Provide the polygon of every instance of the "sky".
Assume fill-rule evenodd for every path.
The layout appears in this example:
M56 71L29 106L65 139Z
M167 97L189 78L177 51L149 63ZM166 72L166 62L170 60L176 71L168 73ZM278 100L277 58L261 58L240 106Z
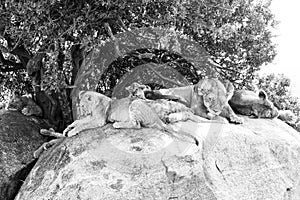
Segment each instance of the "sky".
M277 55L272 63L261 67L261 74L276 73L282 73L291 79L292 90L292 94L296 96L300 97L300 39L300 10L299 12L300 4L300 0L285 0L287 1L279 0L273 0L270 8L275 16L275 19L280 22L274 32L278 36L273 39L273 42L277 44Z

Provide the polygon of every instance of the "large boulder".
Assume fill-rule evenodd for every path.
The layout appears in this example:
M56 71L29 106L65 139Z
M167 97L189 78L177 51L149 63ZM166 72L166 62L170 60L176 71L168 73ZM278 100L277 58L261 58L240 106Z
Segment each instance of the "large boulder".
M42 155L31 172L17 195L16 200L44 200L48 199L63 200L71 199L90 200L161 199L185 199L226 200L273 199L300 199L300 138L299 133L278 119L253 119L245 118L245 124L241 125L209 123L198 124L191 122L182 122L175 125L177 129L192 133L200 140L200 146L190 143L173 139L162 132L154 129L131 130L117 130L108 125L104 127L85 131L74 137L62 139L57 145Z
M9 200L14 199L14 197L17 193L26 177L35 163L35 161L33 157L33 153L39 146L45 142L47 138L44 137L39 134L39 130L42 128L48 128L44 121L38 118L34 117L27 117L19 112L15 111L8 111L2 109L0 112L0 200Z

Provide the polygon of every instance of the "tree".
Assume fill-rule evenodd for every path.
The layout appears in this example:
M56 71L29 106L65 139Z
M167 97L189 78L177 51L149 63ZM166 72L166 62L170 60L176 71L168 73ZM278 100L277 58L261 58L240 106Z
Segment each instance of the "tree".
M116 1L100 0L60 0L22 1L13 0L0 2L0 64L0 75L2 87L20 91L22 93L45 91L49 94L62 93L67 97L70 93L70 87L74 82L79 68L86 54L94 47L115 34L133 28L153 26L157 27L174 28L178 31L194 39L210 53L212 60L219 64L216 69L222 77L241 85L245 85L254 78L253 73L258 70L260 65L271 62L275 55L275 47L271 42L271 36L270 27L274 27L277 23L269 9L270 1L261 2L253 0L209 1L187 0L157 0L153 1L147 0Z
M270 75L265 75L258 78L258 87L261 89L265 90L269 97L269 98L279 110L291 110L295 115L299 117L300 115L300 103L299 99L291 94L291 80L283 74L277 74L279 75L272 74L268 74Z

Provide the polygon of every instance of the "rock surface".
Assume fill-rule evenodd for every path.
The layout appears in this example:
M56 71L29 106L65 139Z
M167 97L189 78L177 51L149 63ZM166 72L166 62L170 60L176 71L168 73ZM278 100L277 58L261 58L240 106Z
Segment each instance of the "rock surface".
M74 137L62 139L58 144L42 155L29 175L18 194L15 200L66 200L70 199L91 200L160 199L172 199L237 200L272 199L296 200L300 199L300 134L279 119L253 119L245 118L245 124L239 125L183 122L176 124L176 128L193 133L200 141L200 146L182 141L175 140L161 132L153 129L133 130L115 130L109 125L102 128L85 131Z
M33 153L42 143L46 142L46 138L41 136L39 133L40 128L47 128L43 121L37 118L33 117L27 117L20 113L15 111L7 111L1 110L0 113L0 200L10 200L14 198L26 177L29 173L31 169L34 165Z

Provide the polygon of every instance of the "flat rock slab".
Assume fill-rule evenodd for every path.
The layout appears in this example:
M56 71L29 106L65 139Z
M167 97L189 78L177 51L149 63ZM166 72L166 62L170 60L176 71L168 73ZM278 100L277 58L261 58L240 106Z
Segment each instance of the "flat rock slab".
M116 200L133 199L201 199L210 200L291 199L300 199L299 188L300 137L298 133L279 120L251 119L245 117L245 124L241 125L182 122L174 126L180 131L189 132L198 138L200 142L199 146L188 142L175 139L155 129L129 130L117 130L108 125L101 128L85 131L74 137L63 139L50 150L42 155L27 178L15 200L44 200L53 199L57 200L76 199L85 200L112 199Z

